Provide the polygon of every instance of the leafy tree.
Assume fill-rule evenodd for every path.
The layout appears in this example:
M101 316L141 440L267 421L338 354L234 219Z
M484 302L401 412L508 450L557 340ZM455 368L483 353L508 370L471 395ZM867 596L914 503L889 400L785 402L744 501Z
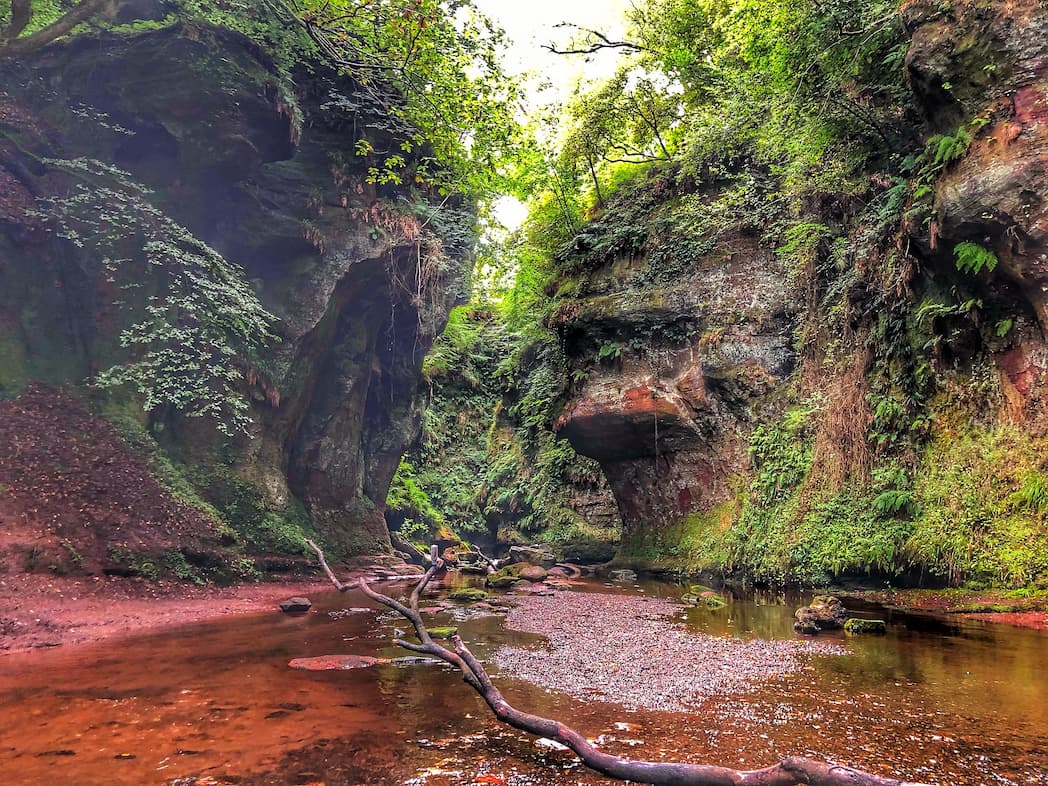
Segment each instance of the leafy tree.
M491 196L501 186L501 176L520 146L520 128L514 114L519 97L519 84L502 69L500 54L505 34L475 8L471 0L264 0L282 17L300 26L324 58L353 77L381 113L401 121L409 132L398 149L384 151L362 148L361 152L382 157L374 177L397 184L407 170L406 154L423 149L424 155L415 155L414 182L438 186L445 194L456 190L478 199Z

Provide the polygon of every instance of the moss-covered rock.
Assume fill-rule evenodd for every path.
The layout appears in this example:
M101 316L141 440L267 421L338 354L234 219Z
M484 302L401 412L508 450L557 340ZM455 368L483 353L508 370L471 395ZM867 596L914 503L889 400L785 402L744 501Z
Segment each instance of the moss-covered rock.
M846 634L851 635L884 635L887 631L887 625L885 621L881 620L854 618L850 618L844 624L843 629Z
M476 602L485 600L489 597L489 593L478 588L461 588L453 591L448 595L449 599L470 602Z
M530 567L527 563L515 563L504 567L494 573L488 575L485 582L487 587L494 588L505 588L511 586L517 582L523 580L521 574L524 569Z
M820 632L841 629L847 617L847 613L840 599L834 596L816 596L809 606L798 609L795 614L796 620L793 627L797 632L809 635L816 634Z
M454 626L439 626L426 629L430 636L435 639L450 639L458 633L458 628Z

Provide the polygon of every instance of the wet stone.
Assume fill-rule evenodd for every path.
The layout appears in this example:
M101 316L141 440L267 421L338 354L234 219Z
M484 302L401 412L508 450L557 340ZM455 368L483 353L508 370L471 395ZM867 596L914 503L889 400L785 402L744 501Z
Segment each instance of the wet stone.
M838 597L828 596L815 596L809 606L798 609L795 614L794 629L801 634L813 635L823 631L838 630L842 628L847 618L847 611Z
M293 597L283 601L279 605L281 611L287 614L295 614L307 612L312 607L312 603L307 598L301 597Z

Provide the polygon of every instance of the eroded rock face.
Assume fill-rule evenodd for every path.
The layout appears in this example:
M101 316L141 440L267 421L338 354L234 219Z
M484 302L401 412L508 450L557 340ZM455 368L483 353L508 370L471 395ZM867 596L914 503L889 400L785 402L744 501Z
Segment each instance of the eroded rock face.
M640 254L595 261L595 248L615 242L615 231L636 231L637 210L615 225L614 204L583 233L563 262L566 273L557 290L578 295L560 303L549 321L578 367L587 371L555 427L581 453L599 460L613 489L622 515L624 544L695 514L706 514L747 487L752 474L745 448L756 424L776 422L785 382L796 379L804 389L791 348L795 327L826 317L819 302L789 289L787 272L755 227L703 238L679 237L680 255L670 248L656 268ZM929 175L930 194L919 198L914 180L896 249L881 248L856 267L857 278L891 264L891 255L902 250L913 265L913 281L900 286L911 321L924 301L955 306L950 330L931 331L944 339L927 353L936 385L962 387L985 365L996 370L1007 411L978 414L992 420L1023 422L1032 434L1046 432L1045 391L1048 387L1048 42L1048 7L1038 0L1014 2L910 0L900 11L910 41L904 64L915 100L902 110L920 167L922 145L949 136L972 141ZM672 224L674 205L697 196L678 183L650 185L652 223ZM995 270L959 271L955 254L959 243L976 243L998 258ZM968 298L997 322L995 333L959 307ZM857 284L840 300L851 313L863 312L863 285ZM814 220L847 225L849 219L824 206L810 206ZM874 306L846 328L861 332L879 317ZM645 537L653 553L674 545ZM831 362L812 372L834 374ZM692 248L706 241L706 253L697 256Z
M973 1L957 3L951 10L923 0L906 4L902 14L914 33L906 61L909 78L933 129L948 134L963 126L975 137L964 157L946 171L936 185L935 222L927 239L931 249L950 253L958 242L976 242L993 249L1000 260L1001 272L1017 284L1036 311L1042 330L1048 330L1048 92L1048 12L1039 0L1022 0L1003 9L999 4Z
M911 235L926 257L950 269L957 243L976 243L994 252L1000 263L985 290L1013 303L1015 346L994 356L1010 417L1022 420L1042 420L1044 389L1048 379L1048 357L1043 340L1048 331L1048 8L1036 0L1024 0L1006 5L969 0L946 7L924 0L904 4L902 15L913 36L905 63L911 84L927 116L930 130L950 134L963 127L974 137L964 156L947 168L936 182L933 218L928 228L912 228ZM1033 315L1029 325L1023 321L1024 309Z
M0 182L12 186L0 203L0 395L10 395L30 380L77 385L120 357L117 342L122 318L96 259L40 231L23 206L62 189L62 184L7 142L13 140L38 159L87 157L118 166L155 191L156 204L243 269L267 308L278 317L278 341L250 375L254 437L222 448L208 425L168 416L163 437L176 457L203 470L197 473L207 487L211 461L228 468L237 484L249 484L275 513L303 503L315 527L346 554L390 550L382 512L387 489L401 454L416 432L421 410L416 393L421 361L447 315L460 272L448 273L423 307L414 289L418 255L410 218L395 212L365 180L353 152L355 124L367 126L366 110L352 109L353 84L321 69L297 77L293 96L269 59L244 37L224 30L174 27L135 35L77 39L41 51L27 62L3 64L0 121L8 135L0 154ZM84 117L105 119L104 125L83 122Z
M593 296L562 305L553 320L568 347L580 352L609 340L627 342L629 336L643 332L646 337L639 350L625 349L613 364L605 364L588 376L559 418L555 428L581 453L599 460L617 497L626 541L632 532L658 521L670 522L697 511L706 511L729 497L729 480L746 468L745 439L753 407L781 384L795 364L789 341L792 323L785 276L778 259L753 236L740 233L671 287L650 289L638 294L630 291L631 273L644 264L641 260L630 266L613 261L590 277Z

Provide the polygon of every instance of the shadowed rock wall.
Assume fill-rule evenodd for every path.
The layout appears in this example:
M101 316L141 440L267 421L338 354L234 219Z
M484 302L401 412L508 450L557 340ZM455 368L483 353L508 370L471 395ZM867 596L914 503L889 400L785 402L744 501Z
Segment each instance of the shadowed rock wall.
M279 339L247 373L253 423L250 439L223 440L210 424L155 412L149 427L220 511L235 518L248 496L259 517L284 515L304 505L316 530L344 553L387 551L391 547L382 514L388 485L404 448L415 436L420 416L417 388L421 361L463 284L465 250L446 243L443 268L419 291L419 226L408 204L426 197L369 186L353 145L366 136L380 149L393 141L384 119L359 106L352 83L315 64L295 75L293 90L262 51L240 35L211 27L176 27L136 34L77 38L0 69L0 183L0 395L13 396L31 380L77 386L124 357L116 339L127 320L97 258L43 230L25 208L69 186L46 166L46 159L86 157L117 166L154 191L155 204L239 266L274 316Z

